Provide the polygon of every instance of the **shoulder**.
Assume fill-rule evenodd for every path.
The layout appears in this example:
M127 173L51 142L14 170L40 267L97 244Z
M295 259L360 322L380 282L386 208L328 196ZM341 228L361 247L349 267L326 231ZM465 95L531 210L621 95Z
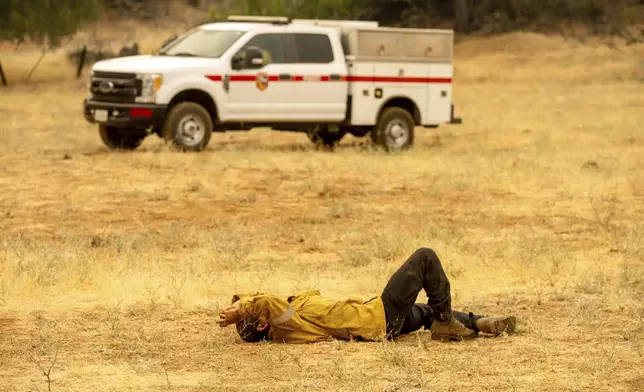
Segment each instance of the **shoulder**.
M248 299L257 297L268 296L276 296L272 294L265 292L251 292L247 293L238 293L233 295L232 298L232 303L234 303L240 300L244 299Z
M308 291L303 291L295 294L288 297L288 302L292 302L294 300L298 298L302 298L314 296L321 296L321 294L319 290L310 290Z

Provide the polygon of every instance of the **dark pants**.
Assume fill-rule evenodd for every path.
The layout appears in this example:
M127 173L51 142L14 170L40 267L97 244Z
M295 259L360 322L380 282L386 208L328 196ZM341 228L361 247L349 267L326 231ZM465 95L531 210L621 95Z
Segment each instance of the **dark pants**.
M445 321L451 315L469 328L477 331L475 321L482 316L468 313L453 311L451 305L450 283L435 252L428 248L420 248L414 252L392 276L382 293L387 325L387 336L392 337L413 332L423 327L429 329L434 320ZM427 304L416 303L417 296L423 288L428 298Z

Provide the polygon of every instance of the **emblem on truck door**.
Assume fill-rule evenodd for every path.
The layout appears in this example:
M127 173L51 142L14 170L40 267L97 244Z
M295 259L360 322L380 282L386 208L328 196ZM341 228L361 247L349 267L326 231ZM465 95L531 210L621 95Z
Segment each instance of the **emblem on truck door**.
M262 72L257 74L255 79L257 88L261 91L263 91L268 87L269 81L269 77L266 73Z

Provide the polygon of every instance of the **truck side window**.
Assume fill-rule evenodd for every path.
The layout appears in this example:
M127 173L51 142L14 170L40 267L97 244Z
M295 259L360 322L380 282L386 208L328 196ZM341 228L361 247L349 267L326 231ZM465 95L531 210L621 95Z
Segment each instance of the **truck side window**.
M246 43L242 49L243 52L248 48L254 46L260 49L264 54L264 60L265 64L276 63L284 63L284 55L283 34L261 34L252 38Z
M298 54L298 63L328 63L333 62L334 58L333 50L328 36L324 34L302 33L296 33L294 36L296 46Z

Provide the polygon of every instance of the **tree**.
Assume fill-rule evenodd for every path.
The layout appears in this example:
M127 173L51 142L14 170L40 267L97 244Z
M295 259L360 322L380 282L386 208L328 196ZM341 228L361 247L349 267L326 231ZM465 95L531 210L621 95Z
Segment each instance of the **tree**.
M61 39L76 32L82 26L83 22L95 19L98 15L102 4L102 0L0 0L0 39L22 41L29 39L37 43L52 46L56 46L60 44Z
M453 21L454 9L454 2L459 0L370 0L370 18L378 21L383 25L407 27L416 27L429 28L435 26L438 22Z
M468 0L454 0L454 12L455 30L461 32L465 32L469 31L470 27L470 18L471 2Z
M363 1L347 0L235 0L236 12L248 15L277 16L285 16L295 18L313 18L324 19L328 18L339 19L345 19L356 18L364 8Z

